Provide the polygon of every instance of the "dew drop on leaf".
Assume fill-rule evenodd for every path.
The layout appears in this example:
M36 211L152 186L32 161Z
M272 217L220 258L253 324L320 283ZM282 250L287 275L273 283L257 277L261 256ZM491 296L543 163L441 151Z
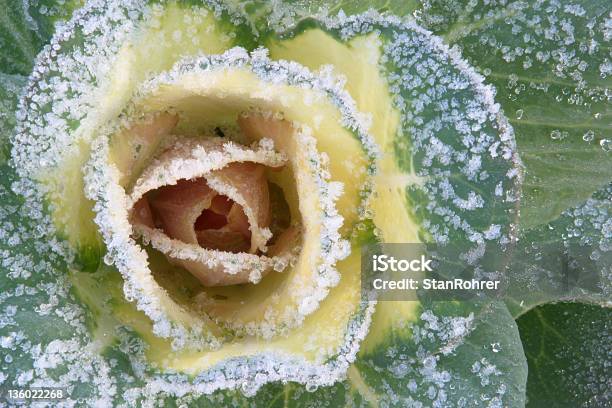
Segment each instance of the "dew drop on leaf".
M524 112L524 110L522 109L518 109L516 112L516 119L520 120L521 119L522 119Z
M589 130L585 133L584 133L583 137L582 137L584 141L589 142L593 141L595 136L593 130Z
M556 140L562 140L564 137L563 133L561 131L554 129L556 130L551 131L550 135L551 139Z
M313 384L307 384L306 387L305 387L308 392L314 392L318 389L317 385Z
M600 141L600 145L602 149L606 152L610 152L612 149L612 140L608 139L603 139L601 140Z

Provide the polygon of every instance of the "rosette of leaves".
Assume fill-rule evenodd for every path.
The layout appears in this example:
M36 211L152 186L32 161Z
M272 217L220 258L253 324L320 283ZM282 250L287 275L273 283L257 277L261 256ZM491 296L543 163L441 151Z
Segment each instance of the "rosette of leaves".
M605 327L594 325L577 334L562 326L568 343L547 359L536 353L538 333L546 340L556 319L538 304L560 300L605 304L610 292L609 137L609 6L603 2L568 3L388 2L290 3L129 0L80 2L39 1L3 7L0 128L2 132L2 321L0 339L3 388L62 387L68 391L67 405L191 404L201 406L523 406L530 401L567 404L567 393L554 393L549 387L580 383L571 405L606 402L603 368L590 377L573 368L588 367L608 338ZM359 247L376 242L426 242L451 247L470 262L492 252L503 262L497 274L508 282L504 300L367 302L360 295ZM557 283L568 283L553 255L564 256L572 270L592 272L598 278L572 290L559 290ZM562 372L580 336L596 331L583 361ZM574 317L604 320L609 310L595 305L592 309L569 310ZM223 177L235 165L243 184ZM543 257L539 242L551 242L554 249ZM185 221L186 229L174 230L168 219ZM278 239L293 226L296 239ZM187 206L188 198L203 193L196 206ZM274 253L277 242L290 244Z

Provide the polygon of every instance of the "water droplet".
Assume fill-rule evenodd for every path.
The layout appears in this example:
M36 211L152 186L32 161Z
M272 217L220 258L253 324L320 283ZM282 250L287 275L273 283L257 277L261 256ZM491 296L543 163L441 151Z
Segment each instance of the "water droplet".
M562 132L558 130L554 129L556 130L551 131L550 136L553 140L561 140L565 138L568 134L567 132Z
M114 260L112 254L110 253L106 253L103 258L103 262L107 265L112 265Z
M491 350L495 353L501 351L501 347L500 343L491 343Z
M518 109L516 112L516 118L520 120L523 117L524 111L523 109Z
M583 135L582 139L587 142L590 142L594 140L594 138L595 134L594 134L593 130L589 130Z
M318 386L314 384L307 384L306 387L305 387L308 392L315 392L318 388Z
M599 119L601 117L601 113L595 113L594 116L595 119Z
M604 139L600 140L600 145L605 152L608 152L612 151L612 140L608 139Z

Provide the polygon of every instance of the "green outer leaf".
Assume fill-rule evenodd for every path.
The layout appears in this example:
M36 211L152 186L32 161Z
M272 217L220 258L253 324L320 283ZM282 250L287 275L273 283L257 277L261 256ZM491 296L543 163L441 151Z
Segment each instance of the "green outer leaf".
M17 5L7 0L1 0L0 5L2 9L0 13L0 47L2 50L0 57L0 69L7 73L14 74L29 75L34 60L39 50L42 46L42 41L36 34L32 25L32 19L23 9L21 4Z
M519 316L538 304L566 300L603 303L609 300L612 289L612 279L609 269L612 264L612 237L609 233L612 209L612 185L595 193L591 198L581 205L565 211L557 220L529 231L519 240L508 269L509 286L506 293L505 299L514 317Z
M524 233L516 249L509 270L511 280L507 301L514 315L520 315L538 304L563 299L602 301L609 297L609 277L606 273L610 252L604 252L596 263L589 257L606 237L601 223L592 223L584 209L606 214L611 198L598 196L607 192L605 188L585 202L596 191L609 184L612 178L609 156L599 145L600 139L610 138L611 120L609 96L604 89L610 87L610 77L600 71L609 60L609 42L604 40L604 23L611 9L606 1L577 1L585 10L585 16L569 15L568 1L551 8L551 2L543 2L541 9L537 2L510 2L505 6L494 9L478 2L435 0L426 4L421 13L421 21L445 37L446 41L462 48L463 55L497 87L497 97L515 130L518 145L526 170L520 224ZM601 362L609 361L609 330L604 322L609 321L609 311L595 306L573 305L570 310L559 305L549 305L536 308L519 318L518 322L529 361L528 406L538 407L547 406L605 406L604 401L592 399L597 393L597 384L589 379L591 365L595 364L605 382L607 378L601 368ZM594 291L577 288L562 291L552 287L565 279L557 261L579 247L576 270L598 275L603 286ZM555 51L575 54L579 59L561 68L559 64L559 53L553 55L546 61L538 61L537 54ZM569 36L561 30L545 33L536 29L558 27L561 20L569 21L574 30L575 42L570 44ZM531 28L522 15L542 19ZM518 46L524 55L505 59ZM526 32L532 38L528 55L525 46ZM588 342L586 355L581 357L583 340ZM609 384L605 383L598 388L600 398ZM598 47L589 49L591 40L598 42ZM582 138L592 133L593 141L586 141ZM541 255L543 246L550 252ZM561 39L569 41L567 45L560 44Z
M493 406L521 407L524 403L524 394L527 369L517 328L510 314L501 302L478 304L467 302L434 302L431 307L423 310L420 321L401 329L393 330L386 345L359 357L355 365L364 381L373 391L375 397L381 406L418 406L419 401L425 406L472 406L473 402L480 399Z
M561 303L538 306L517 320L529 366L527 390L527 407L601 407L610 406L612 399L610 392L610 371L609 366L612 347L610 325L612 318L612 310L600 306L571 303Z
M55 22L66 20L72 13L74 9L82 5L83 0L38 0L18 2L7 0L0 0L0 57L0 163L5 163L10 154L9 138L15 124L15 115L18 99L30 73L35 58L40 50L53 34Z
M36 0L28 1L0 0L0 48L2 52L0 56L0 73L29 75L35 58L42 47L52 36L54 29L54 24L59 21L63 21L70 17L74 9L81 6L85 0Z
M526 176L521 214L521 228L527 229L553 221L565 209L581 203L597 190L612 181L612 169L609 165L609 153L604 152L599 143L604 138L610 139L612 124L612 106L609 102L610 73L602 74L609 61L610 44L605 38L605 21L610 10L609 2L602 0L588 0L573 2L584 10L584 14L578 9L565 2L525 2L511 1L503 6L462 0L449 2L435 0L427 3L419 13L421 22L439 34L450 44L460 46L464 57L480 70L497 89L497 97L515 130L519 151L526 166ZM595 139L589 143L581 138L592 130ZM560 135L561 140L552 140L551 135Z

